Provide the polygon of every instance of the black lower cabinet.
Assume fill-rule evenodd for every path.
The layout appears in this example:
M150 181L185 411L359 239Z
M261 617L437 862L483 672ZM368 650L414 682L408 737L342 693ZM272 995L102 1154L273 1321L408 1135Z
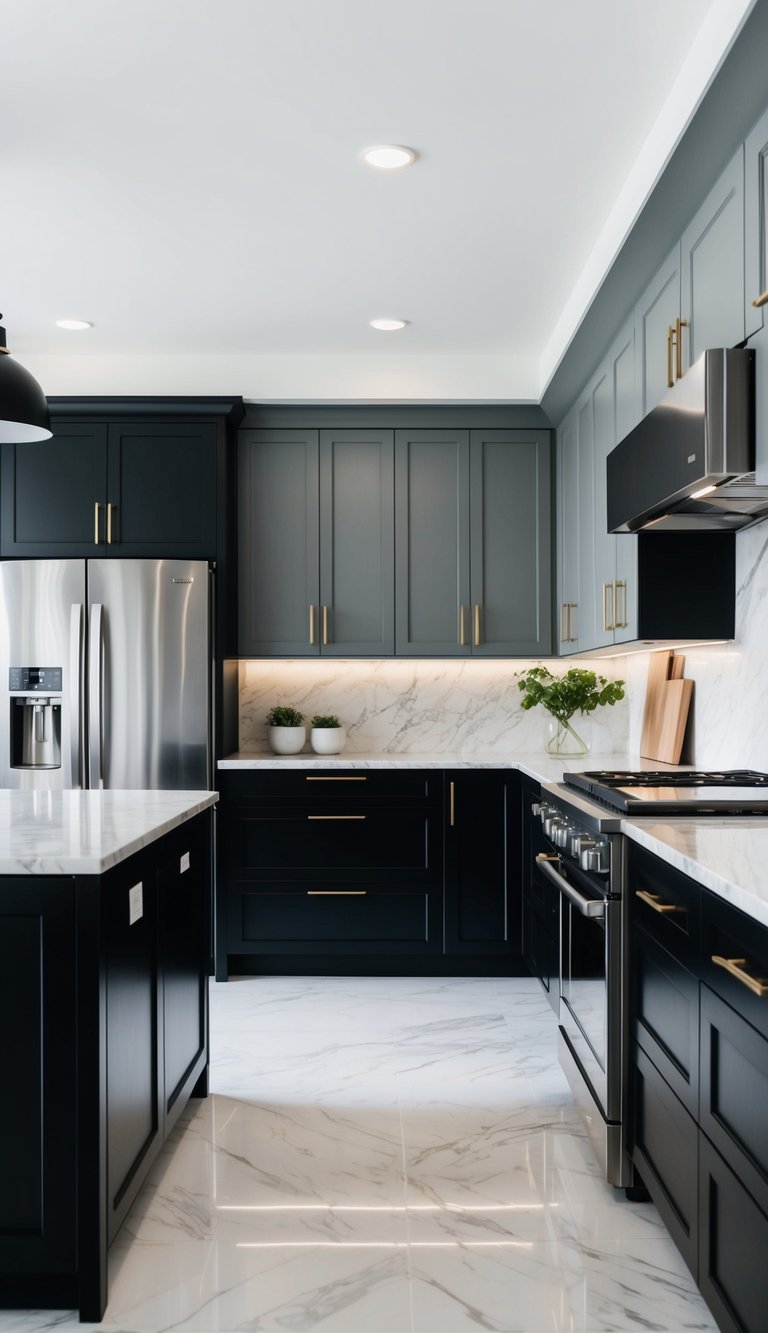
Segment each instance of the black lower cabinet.
M521 854L521 830L519 812L519 782L515 773L496 770L474 771L446 772L447 804L445 815L445 954L501 954L521 956L522 950L522 898L519 869Z
M0 1010L7 1070L12 1071L13 1095L0 1100L0 1307L79 1307L82 1320L99 1321L107 1302L107 1251L167 1134L191 1093L205 1094L208 1053L207 979L210 955L210 816L204 813L100 876L0 877Z
M768 1252L768 1211L765 1198L761 1208L705 1136L700 1134L700 1238L699 1283L701 1290L723 1333L765 1333L768 1322L766 1310L765 1265Z
M635 1046L630 1077L632 1108L629 1149L632 1160L690 1270L696 1277L698 1268L698 1132L695 1122L640 1047Z

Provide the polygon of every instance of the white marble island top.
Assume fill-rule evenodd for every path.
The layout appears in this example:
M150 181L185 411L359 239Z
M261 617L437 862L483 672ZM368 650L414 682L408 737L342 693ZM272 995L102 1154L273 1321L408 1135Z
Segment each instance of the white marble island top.
M217 792L191 791L31 791L1 790L0 795L0 875L50 875L101 874L194 816L215 804L218 799Z

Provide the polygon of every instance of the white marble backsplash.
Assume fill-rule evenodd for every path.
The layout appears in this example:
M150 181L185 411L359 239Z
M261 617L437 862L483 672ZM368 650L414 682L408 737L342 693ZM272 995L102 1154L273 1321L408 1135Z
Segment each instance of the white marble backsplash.
M733 644L681 649L686 658L684 676L694 681L693 718L682 760L704 768L749 767L768 771L768 521L736 534L736 638ZM623 659L622 672L629 684L629 752L638 752L649 655L641 654Z
M336 713L349 731L345 754L410 752L473 751L506 754L541 750L549 716L541 706L524 712L516 674L533 663L523 661L439 660L310 660L240 662L240 751L264 752L268 749L265 716L274 704L295 706L309 718L315 713ZM627 752L629 713L627 700L591 714L593 750L605 753ZM552 670L565 672L570 665L591 666L607 677L625 676L626 658L605 661L552 664Z

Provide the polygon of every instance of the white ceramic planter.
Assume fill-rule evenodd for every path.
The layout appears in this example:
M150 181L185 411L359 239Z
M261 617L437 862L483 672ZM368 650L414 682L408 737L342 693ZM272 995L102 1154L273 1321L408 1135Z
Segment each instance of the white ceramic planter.
M310 739L312 748L315 753L325 755L335 755L342 751L346 742L346 731L345 727L333 728L318 728L312 727Z
M306 741L306 726L293 727L279 726L268 726L267 730L270 747L274 753L285 755L296 754L301 751Z

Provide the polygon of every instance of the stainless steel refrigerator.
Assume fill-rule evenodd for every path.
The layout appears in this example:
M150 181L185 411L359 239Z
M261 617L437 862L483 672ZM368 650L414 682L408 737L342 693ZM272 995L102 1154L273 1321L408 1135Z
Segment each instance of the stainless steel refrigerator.
M206 562L177 560L113 560L0 561L0 787L14 788L210 789L212 777L212 575Z

